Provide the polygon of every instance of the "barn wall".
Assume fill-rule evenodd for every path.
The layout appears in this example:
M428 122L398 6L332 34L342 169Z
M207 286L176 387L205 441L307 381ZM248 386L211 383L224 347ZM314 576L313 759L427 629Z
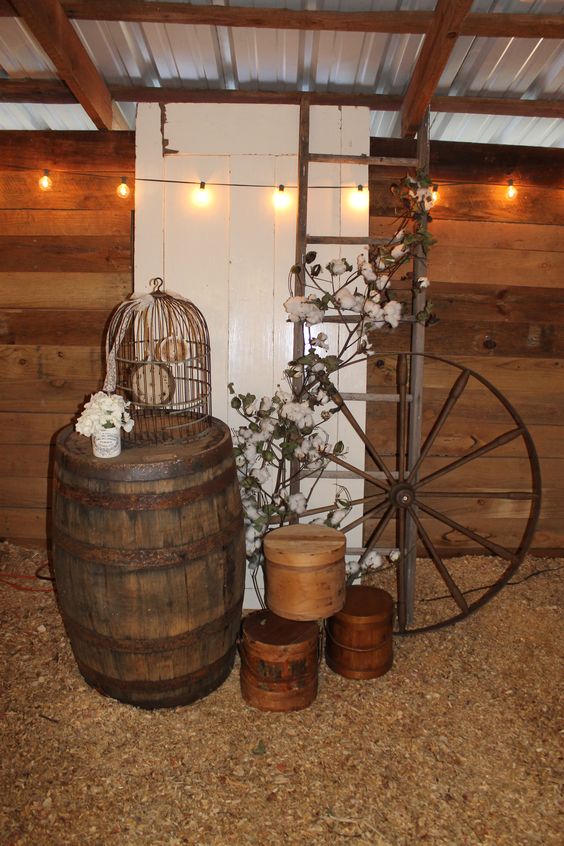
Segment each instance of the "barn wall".
M543 487L542 513L532 547L547 553L564 551L564 524L561 505L564 493L564 235L563 151L543 149L439 142L431 144L431 176L439 185L439 201L433 210L430 229L437 241L429 256L430 298L440 322L426 330L426 351L462 363L490 380L516 408L533 436L540 459ZM447 457L481 444L500 434L501 417L484 395L477 393L453 415L448 436L438 440L434 455L437 466ZM493 490L498 486L520 490L528 485L528 461L509 445L489 457L466 465L459 484L467 490ZM522 525L523 504L475 500L459 505L460 520L509 545ZM389 185L394 174L371 168L371 235L388 233L394 213ZM444 399L445 387L457 374L429 361L425 369L424 426L428 428ZM383 411L371 405L368 427L382 448L389 453L394 437L392 423L382 420ZM405 326L396 333L376 333L375 348L382 352L409 348L409 331ZM393 381L391 362L385 356L373 360L368 374L369 390ZM372 155L408 155L414 153L411 142L372 139ZM442 527L438 541L446 550L463 550L469 542ZM506 198L507 178L513 178L519 193L513 201Z
M54 432L71 421L85 397L102 386L101 343L105 324L114 306L132 291L131 211L133 207L134 133L124 132L1 132L0 143L0 382L0 537L25 546L44 546L49 523L49 446ZM121 176L127 176L133 192L128 200L120 200L114 192ZM44 168L50 168L53 184L51 192L40 192L37 183Z

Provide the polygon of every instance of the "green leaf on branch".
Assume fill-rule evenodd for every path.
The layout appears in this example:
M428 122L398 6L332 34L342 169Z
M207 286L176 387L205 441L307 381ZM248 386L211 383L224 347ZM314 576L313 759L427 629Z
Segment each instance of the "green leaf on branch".
M336 455L342 454L344 451L344 443L341 441L337 441L339 442L336 442L333 448L333 453Z
M336 371L340 367L342 362L336 355L330 355L325 357L322 361L325 367L327 373L331 373Z
M317 255L316 251L308 251L305 256L305 263L307 264L311 264L316 259Z
M231 400L230 404L232 408L238 410L240 409L242 404L240 399L239 397L235 397Z

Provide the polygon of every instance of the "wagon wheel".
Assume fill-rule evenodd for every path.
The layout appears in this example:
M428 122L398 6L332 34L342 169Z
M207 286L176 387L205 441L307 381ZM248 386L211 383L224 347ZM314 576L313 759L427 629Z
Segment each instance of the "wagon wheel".
M364 444L368 470L357 468L338 455L331 459L344 470L370 484L372 493L354 502L363 504L363 515L341 528L345 533L363 523L365 534L363 560L369 551L382 548L382 540L395 527L395 545L401 554L395 575L389 572L390 589L397 592L398 633L407 634L436 629L463 619L494 597L518 569L531 543L540 510L540 469L532 439L522 419L509 402L488 380L469 368L431 354L399 353L396 366L397 403L381 403L392 409L396 432L395 452L384 448L366 435L338 391L332 396L335 403ZM451 389L431 413L423 412L423 432L417 459L408 466L407 445L410 423L409 368L417 355L439 367L447 366L450 381L455 369ZM500 525L509 517L510 527L493 540L494 531L479 526L481 518ZM468 414L475 416L478 409L478 424L486 429L485 437L468 434ZM482 480L467 490L465 476L471 463L473 476ZM481 555L475 570L462 554ZM438 589L438 596L418 596L421 581L423 594ZM467 512L463 520L459 515L460 509Z

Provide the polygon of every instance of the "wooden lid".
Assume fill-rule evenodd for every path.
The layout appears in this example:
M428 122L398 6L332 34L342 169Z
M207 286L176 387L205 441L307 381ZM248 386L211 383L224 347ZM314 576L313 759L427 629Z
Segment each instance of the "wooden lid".
M347 588L344 607L334 616L340 620L348 620L359 623L380 622L390 619L393 615L394 603L392 596L382 589L364 585L354 585Z
M264 539L264 551L267 561L292 566L305 566L334 563L341 560L345 556L346 542L344 534L336 529L324 526L308 524L294 524L275 529L267 534Z
M318 626L316 622L291 621L280 617L267 609L253 612L244 619L242 626L244 638L249 640L272 645L285 645L307 641L318 635Z

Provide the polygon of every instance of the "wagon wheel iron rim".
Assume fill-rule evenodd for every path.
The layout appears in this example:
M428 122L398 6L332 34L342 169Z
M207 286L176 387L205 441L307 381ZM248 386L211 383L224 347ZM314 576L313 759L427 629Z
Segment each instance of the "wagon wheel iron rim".
M375 548L389 523L395 520L400 560L397 567L397 600L398 634L406 635L435 630L459 622L482 607L500 591L520 566L531 543L537 525L541 501L541 482L539 462L532 438L521 417L504 395L482 375L459 363L428 353L385 353L386 358L397 356L396 370L398 397L397 403L395 471L391 471L387 462L358 423L338 391L332 396L335 403L362 441L366 451L378 469L380 478L375 479L370 472L354 466L341 457L333 456L332 461L345 470L372 484L376 491L374 495L351 501L365 506L364 513L340 529L345 533L374 517L377 523L366 540L360 563ZM433 472L424 474L424 466L441 431L470 384L480 384L505 410L515 425L478 447L471 449ZM408 399L408 362L416 356L442 364L460 371L420 447L419 455L411 467L407 466L407 446L410 406ZM455 520L426 502L425 497L457 499L491 499L530 502L529 512L517 543L508 547ZM409 520L417 542L423 547L447 590L456 612L438 621L408 628L406 616L406 587ZM471 462L493 454L501 447L514 441L520 443L524 458L528 458L530 470L529 490L472 490L467 492L448 489L449 476ZM502 573L490 584L465 591L458 585L425 525L426 517L464 536L488 554L507 563ZM447 481L447 490L429 490L428 485L444 476ZM484 591L475 601L469 597L478 590ZM329 509L317 508L316 513Z

